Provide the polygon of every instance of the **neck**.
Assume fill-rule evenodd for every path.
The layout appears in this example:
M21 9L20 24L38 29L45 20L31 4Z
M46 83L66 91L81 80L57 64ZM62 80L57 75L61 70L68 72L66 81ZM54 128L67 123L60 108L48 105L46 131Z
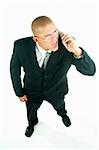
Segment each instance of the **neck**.
M36 43L37 47L46 51L50 50L48 49L46 49L39 44L40 43Z

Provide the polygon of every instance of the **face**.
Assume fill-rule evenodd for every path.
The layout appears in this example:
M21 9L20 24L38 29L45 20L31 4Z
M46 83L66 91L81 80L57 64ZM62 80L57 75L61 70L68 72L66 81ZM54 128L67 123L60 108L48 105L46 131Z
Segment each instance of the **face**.
M46 50L50 50L49 49L53 51L54 52L58 50L58 31L55 25L53 24L55 23L51 23L47 24L47 25L43 27L39 27L38 30L38 34L33 37L34 41L38 43L39 46Z

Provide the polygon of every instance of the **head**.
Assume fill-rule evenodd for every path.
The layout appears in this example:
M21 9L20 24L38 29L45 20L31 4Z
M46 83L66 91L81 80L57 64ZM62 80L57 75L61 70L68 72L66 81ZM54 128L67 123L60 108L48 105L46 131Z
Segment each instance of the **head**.
M39 17L34 20L33 21L31 26L32 28L33 36L33 40L37 43L39 43L37 44L43 48L43 49L48 50L49 50L49 49L53 51L57 51L58 49L58 31L55 25L52 20L48 17L44 16L41 16Z

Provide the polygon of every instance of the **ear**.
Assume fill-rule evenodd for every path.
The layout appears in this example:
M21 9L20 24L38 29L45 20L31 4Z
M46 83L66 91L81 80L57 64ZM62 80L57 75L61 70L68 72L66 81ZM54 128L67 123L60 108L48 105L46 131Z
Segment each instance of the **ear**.
M36 43L38 41L37 38L38 37L33 36L33 39Z

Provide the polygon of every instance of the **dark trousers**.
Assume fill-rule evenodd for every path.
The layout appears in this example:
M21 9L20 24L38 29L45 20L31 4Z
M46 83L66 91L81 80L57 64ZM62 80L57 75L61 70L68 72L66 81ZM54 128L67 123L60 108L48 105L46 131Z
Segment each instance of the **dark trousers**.
M29 96L28 99L27 103L26 101L27 115L28 123L31 123L33 120L34 119L38 118L37 117L37 111L43 102L43 99L41 97L35 98L31 96ZM51 105L52 103L52 105L57 112L58 115L62 116L66 115L67 111L65 109L65 104L63 96L62 98L58 100L59 99L55 100L56 99L52 100L47 99L46 101L48 101Z

